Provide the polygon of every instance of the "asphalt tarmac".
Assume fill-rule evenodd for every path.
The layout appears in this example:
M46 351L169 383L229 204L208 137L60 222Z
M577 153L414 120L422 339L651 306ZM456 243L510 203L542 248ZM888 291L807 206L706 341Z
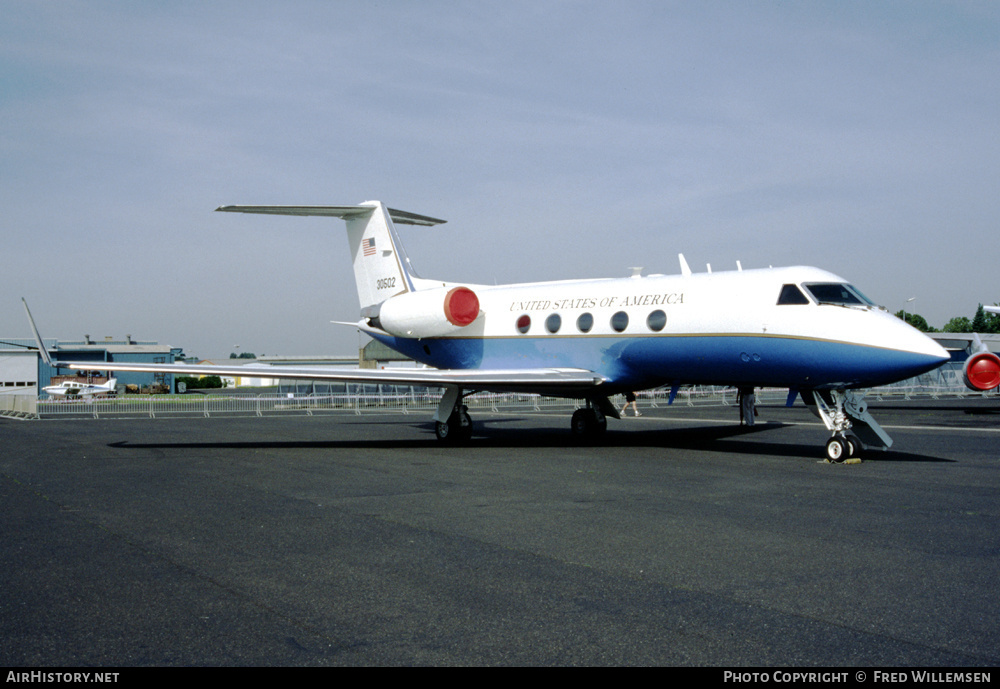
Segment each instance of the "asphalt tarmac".
M739 428L736 408L645 408L643 417L610 422L606 439L596 447L572 444L568 414L475 415L476 435L468 447L442 447L427 418L404 415L22 421L0 420L0 639L0 666L489 665L996 666L1000 660L1000 403L982 399L872 403L869 408L896 441L892 451L866 454L859 465L833 465L822 461L826 432L804 408L764 407L754 429Z

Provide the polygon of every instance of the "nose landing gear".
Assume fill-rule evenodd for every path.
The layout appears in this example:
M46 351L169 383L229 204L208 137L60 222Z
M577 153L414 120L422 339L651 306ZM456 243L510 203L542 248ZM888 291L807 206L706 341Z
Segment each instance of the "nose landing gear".
M892 446L892 440L868 412L863 393L850 390L814 391L809 395L803 395L803 399L809 407L824 423L833 434L826 444L826 458L831 462L840 463L851 457L858 457L862 449L872 448L885 450Z

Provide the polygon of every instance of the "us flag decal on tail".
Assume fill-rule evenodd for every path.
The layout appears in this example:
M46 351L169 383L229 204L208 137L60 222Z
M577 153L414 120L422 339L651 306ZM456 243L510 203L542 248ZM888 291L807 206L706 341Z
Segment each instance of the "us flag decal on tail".
M375 238L367 238L362 242L364 256L374 256L376 253L375 242Z

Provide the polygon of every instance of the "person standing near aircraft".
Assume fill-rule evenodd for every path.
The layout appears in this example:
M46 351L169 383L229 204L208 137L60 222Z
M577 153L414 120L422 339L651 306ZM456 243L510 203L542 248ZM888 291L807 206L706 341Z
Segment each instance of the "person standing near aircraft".
M740 424L743 425L744 423L748 426L753 426L755 421L756 412L754 388L739 388L738 393L738 404L740 408Z

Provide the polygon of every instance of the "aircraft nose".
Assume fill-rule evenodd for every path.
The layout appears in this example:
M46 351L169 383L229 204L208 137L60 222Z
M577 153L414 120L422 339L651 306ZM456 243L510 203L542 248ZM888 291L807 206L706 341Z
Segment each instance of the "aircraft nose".
M908 354L909 378L932 370L950 360L950 355L941 345L932 338L904 323L900 323L905 329L905 338L901 338L902 350Z

